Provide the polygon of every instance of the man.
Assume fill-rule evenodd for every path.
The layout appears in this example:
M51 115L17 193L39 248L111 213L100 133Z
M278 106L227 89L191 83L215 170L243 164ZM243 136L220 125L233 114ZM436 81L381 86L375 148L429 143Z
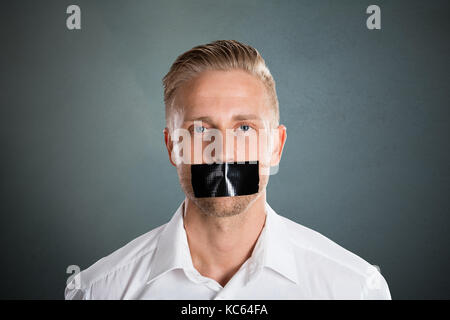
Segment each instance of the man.
M266 187L271 168L277 168L286 139L286 128L279 124L279 110L274 81L263 59L256 49L236 41L217 41L191 49L178 57L163 80L166 111L166 126L164 136L170 162L176 167L182 188L186 196L169 222L137 238L80 273L68 285L65 293L66 299L391 299L386 281L374 266L318 233L277 214L266 202Z

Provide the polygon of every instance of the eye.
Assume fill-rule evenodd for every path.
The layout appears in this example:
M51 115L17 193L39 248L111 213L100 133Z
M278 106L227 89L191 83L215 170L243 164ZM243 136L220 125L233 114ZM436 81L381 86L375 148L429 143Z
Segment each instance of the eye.
M238 128L241 128L239 129L245 132L247 132L250 128L250 126L248 125L242 125Z
M194 129L195 133L204 133L206 129L204 126L195 126Z

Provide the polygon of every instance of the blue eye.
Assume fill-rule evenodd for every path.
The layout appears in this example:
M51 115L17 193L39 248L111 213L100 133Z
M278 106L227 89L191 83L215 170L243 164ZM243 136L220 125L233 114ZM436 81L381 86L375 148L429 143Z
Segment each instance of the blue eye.
M203 126L197 126L195 127L194 128L195 132L198 133L202 133L207 129Z
M248 125L242 125L241 124L240 129L245 132L249 130L250 128L250 126Z

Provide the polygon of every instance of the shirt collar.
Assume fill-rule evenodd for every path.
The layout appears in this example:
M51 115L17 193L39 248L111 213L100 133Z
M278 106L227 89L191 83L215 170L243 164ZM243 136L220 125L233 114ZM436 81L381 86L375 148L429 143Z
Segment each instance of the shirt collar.
M269 267L295 283L298 282L297 270L295 257L288 231L281 217L266 203L266 221L249 261L254 263L259 270L265 267ZM184 208L184 200L171 219L164 228L158 240L156 251L151 263L147 283L148 284L157 278L170 271L179 268L187 270L194 270L183 222Z
M147 280L147 284L171 270L179 268L189 268L192 263L186 234L183 223L184 205L184 201L183 201L171 219L164 228L158 240L155 254L150 265L150 271Z
M291 240L289 231L285 223L285 219L276 213L266 201L266 215L267 213L265 228L266 237L265 242L266 240L265 266L274 270L295 283L298 283L297 265L294 253L293 245Z

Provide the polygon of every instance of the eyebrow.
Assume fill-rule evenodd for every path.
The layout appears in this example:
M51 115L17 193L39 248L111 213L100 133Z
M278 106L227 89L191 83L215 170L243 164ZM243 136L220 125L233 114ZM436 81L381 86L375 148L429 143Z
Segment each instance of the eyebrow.
M248 120L262 120L261 117L255 114L237 114L239 115L234 115L232 118L233 121ZM187 119L185 120L188 121L204 121L204 122L212 124L213 122L213 120L208 116L202 116L200 117L195 117Z
M261 117L255 114L243 114L241 115L237 115L233 116L232 120L262 120Z

